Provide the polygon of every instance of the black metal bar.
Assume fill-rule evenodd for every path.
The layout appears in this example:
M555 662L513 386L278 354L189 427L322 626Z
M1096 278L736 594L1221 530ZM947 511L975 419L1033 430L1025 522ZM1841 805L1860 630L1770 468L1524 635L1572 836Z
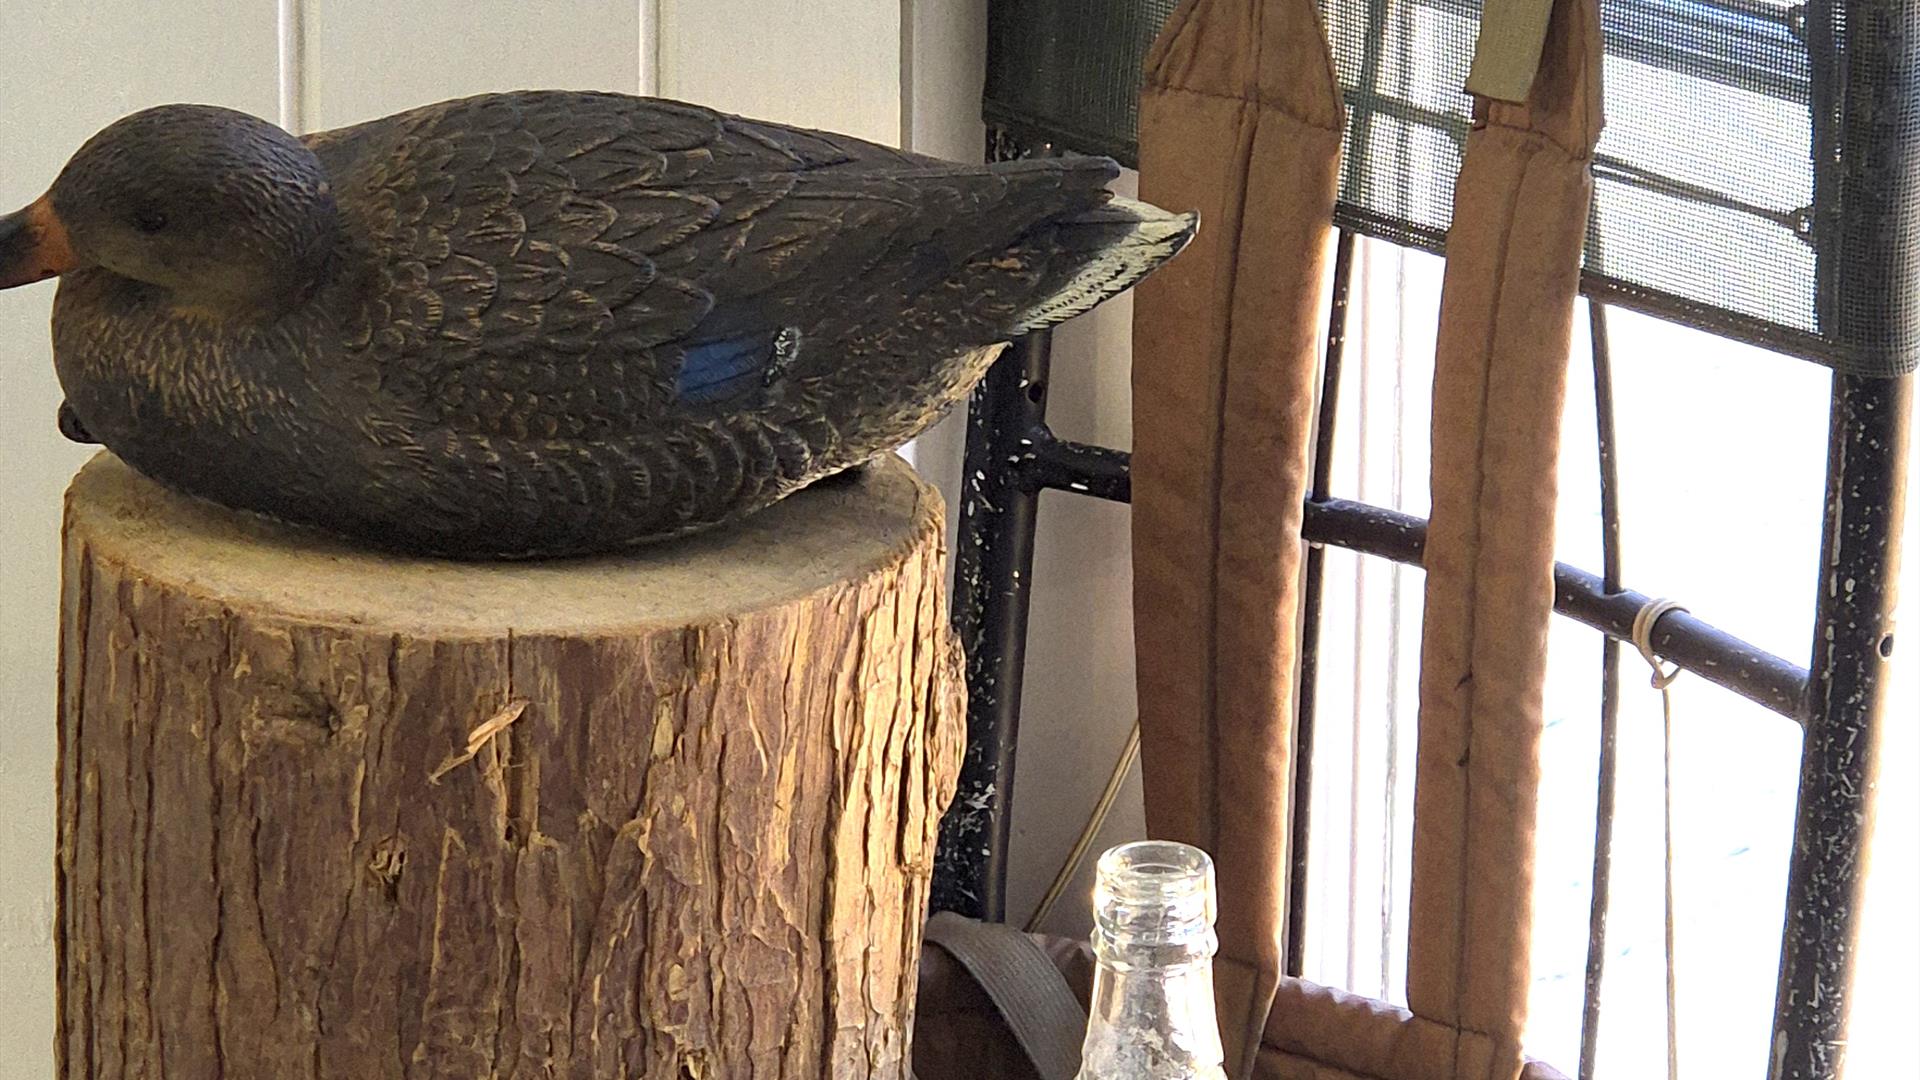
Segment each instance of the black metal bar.
M1806 687L1805 671L1685 612L1675 611L1662 618L1651 637L1657 653L1682 668L1783 715L1797 718ZM1424 552L1425 520L1376 506L1340 500L1308 504L1305 529L1307 538L1410 564L1418 564ZM1634 591L1607 592L1600 578L1582 569L1555 564L1555 610L1620 640L1629 639L1634 617L1650 598Z
M1020 441L1020 446L1011 463L1023 487L1033 491L1051 489L1088 495L1109 501L1131 502L1129 456L1126 452L1057 439L1042 426L1032 431Z
M1863 848L1873 809L1870 784L1883 721L1912 395L1911 379L1883 381L1836 375L1833 387L1824 529L1794 845L1789 869L1769 1075L1774 1080L1833 1077L1841 1074L1863 882ZM1816 257L1816 308L1822 332L1844 348L1864 348L1872 359L1891 362L1912 354L1920 306L1913 233L1920 175L1913 103L1920 94L1920 13L1909 0L1814 0L1805 6L1805 34L1811 65L1815 208L1810 231Z
M1288 892L1285 916L1284 971L1295 978L1304 975L1308 865L1321 618L1324 584L1324 547L1309 546L1305 559L1299 651L1300 663L1292 757L1294 771L1291 794ZM1312 483L1309 499L1322 500L1330 495L1339 392L1349 311L1356 235L1342 229L1337 242L1328 329L1316 423Z
M1578 1080L1593 1080L1597 1061L1610 891L1613 832L1616 805L1617 743L1619 719L1621 642L1608 635L1603 639L1599 745L1597 770L1595 839L1588 943L1583 1000ZM1622 550L1616 427L1609 337L1604 304L1589 302L1589 317L1595 403L1602 533L1602 588L1611 595L1622 588Z
M1851 360L1854 373L1885 374L1912 369L1920 341L1920 248L1912 239L1920 225L1920 47L1920 7L1907 0L1816 0L1806 5L1806 37L1813 68L1814 207L1809 231L1815 254L1815 307L1821 333L1833 341L1834 352Z
M1682 610L1664 616L1653 631L1652 644L1663 658L1700 677L1791 719L1799 720L1807 686L1807 671ZM1374 505L1340 499L1307 502L1304 533L1309 542L1334 546L1417 566L1423 557L1426 520ZM1599 575L1559 562L1555 568L1555 610L1621 641L1629 640L1635 615L1651 598L1634 591L1609 591ZM1050 439L1040 444L1049 461L1046 488L1079 491L1116 501L1125 501L1128 486L1112 473L1125 458L1123 452ZM1084 475L1065 471L1063 463L1071 459L1098 461L1105 477L1096 484Z
M1682 610L1663 616L1651 639L1659 655L1684 669L1791 719L1799 719L1807 678L1806 671ZM1337 498L1306 505L1306 539L1417 566L1423 556L1426 520L1368 504ZM1609 592L1598 575L1560 562L1555 566L1555 610L1621 641L1629 639L1634 616L1651 598L1634 591ZM1076 491L1125 502L1127 484L1110 474L1096 488L1071 486L1071 475L1055 469L1049 473L1048 489ZM1124 452L1056 441L1053 459L1056 463L1069 455L1097 455L1109 473Z
M1784 231L1797 233L1802 226L1802 208L1794 205L1779 207L1756 203L1693 181L1664 174L1629 160L1605 154L1597 154L1592 168L1596 183L1611 183L1688 202L1697 208L1710 208L1744 215L1764 221Z
M1912 377L1888 380L1835 376L1823 546L1793 854L1789 869L1771 1076L1776 1080L1822 1080L1842 1074L1866 866L1865 848L1874 812L1872 780L1886 716L1887 677L1894 648L1893 628L1913 391Z
M1052 338L1043 331L1018 341L991 369L970 403L953 597L955 630L967 657L968 708L967 745L956 796L943 822L932 899L932 907L992 921L1004 921L1010 809L1024 664L1038 493L1011 465L1031 448L1032 437L1044 430L1046 386Z

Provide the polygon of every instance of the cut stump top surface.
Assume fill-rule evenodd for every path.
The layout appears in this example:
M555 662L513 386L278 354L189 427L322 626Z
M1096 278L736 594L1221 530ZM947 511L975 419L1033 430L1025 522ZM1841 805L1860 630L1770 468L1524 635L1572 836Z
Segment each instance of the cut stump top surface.
M176 494L103 452L79 471L67 494L67 537L88 544L92 555L138 569L139 574L238 608L267 609L288 618L319 623L375 627L432 638L495 636L505 633L584 635L627 632L649 626L688 625L779 606L833 585L887 570L918 545L936 541L944 528L941 497L900 458L886 455L852 478L801 491L744 521L709 532L616 555L535 562L471 563L390 555Z

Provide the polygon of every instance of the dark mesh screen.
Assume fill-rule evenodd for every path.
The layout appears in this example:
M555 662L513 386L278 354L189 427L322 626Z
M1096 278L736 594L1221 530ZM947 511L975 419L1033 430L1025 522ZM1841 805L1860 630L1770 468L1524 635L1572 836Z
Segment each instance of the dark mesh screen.
M1597 157L1594 228L1587 254L1588 291L1617 302L1869 375L1911 370L1920 356L1920 32L1920 3L1907 0L1602 0L1608 125ZM1319 0L1351 112L1339 221L1364 233L1436 251L1442 246L1471 103L1464 90L1481 0ZM995 0L992 6L986 116L1020 139L1135 161L1139 74L1147 49L1176 0Z

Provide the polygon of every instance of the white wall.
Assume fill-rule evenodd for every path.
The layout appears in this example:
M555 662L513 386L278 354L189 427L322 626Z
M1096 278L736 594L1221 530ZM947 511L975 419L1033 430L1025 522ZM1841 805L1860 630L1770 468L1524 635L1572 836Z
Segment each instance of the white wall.
M322 130L370 119L421 104L483 92L527 88L588 89L641 93L645 72L641 5L634 0L568 0L564 3L529 3L524 0L410 0L404 5L366 0L281 0L296 14L297 34L289 78L298 91L299 115L295 119L306 130Z
M659 0L658 72L660 94L762 119L825 128L892 145L902 142L903 95L902 90L903 12L910 6L900 0ZM952 0L926 0L933 7Z
M57 436L53 421L60 398L52 370L47 325L52 284L0 293L0 459L5 462L4 512L0 512L0 599L8 616L0 631L0 1064L0 1075L25 1078L51 1076L54 693L60 496L69 474L87 455ZM0 77L0 199L9 211L40 195L71 151L93 131L125 112L156 102L182 100L213 102L272 116L277 104L276 15L272 2L236 6L216 0L172 0L168 5L60 0L34 5L29 19L10 4L0 26L8 46Z
M581 0L537 4L506 0L413 0L404 6L365 0L41 0L24 19L13 4L0 19L8 55L0 73L0 212L37 198L78 143L112 119L147 105L176 101L216 102L314 131L469 92L542 86L656 92L770 119L820 126L960 160L977 160L985 0ZM51 1075L54 698L60 496L71 471L89 454L55 434L58 393L46 339L52 284L0 293L0 454L8 467L0 523L0 600L9 616L0 627L0 1063L0 1076ZM1081 499L1049 495L1043 513L1016 819L1011 915L1024 917L1069 845L1133 716L1125 511ZM1128 403L1124 304L1063 333L1055 362L1053 417L1064 436L1126 446ZM914 456L950 495L957 485L961 426L952 420L914 447ZM1139 833L1137 786L1123 799L1109 838ZM1083 927L1084 903L1055 919L1056 928Z

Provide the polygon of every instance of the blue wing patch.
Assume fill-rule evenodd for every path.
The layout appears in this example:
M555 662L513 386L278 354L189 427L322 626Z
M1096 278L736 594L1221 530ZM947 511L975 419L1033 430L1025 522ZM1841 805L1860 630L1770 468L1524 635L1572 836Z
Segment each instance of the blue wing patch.
M686 347L676 383L676 395L680 401L691 404L710 404L731 399L760 386L770 385L798 354L798 332L791 327L776 332L741 335Z

